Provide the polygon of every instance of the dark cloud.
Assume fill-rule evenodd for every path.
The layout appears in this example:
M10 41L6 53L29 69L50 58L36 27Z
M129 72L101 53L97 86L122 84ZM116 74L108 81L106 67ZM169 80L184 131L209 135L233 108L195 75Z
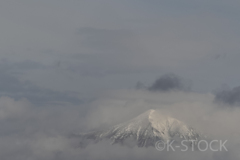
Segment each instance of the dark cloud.
M151 91L161 91L165 92L163 91L179 90L187 90L187 89L184 85L182 81L177 75L173 74L166 74L162 76L153 83L148 89Z
M216 94L215 101L220 102L221 102L232 105L232 106L235 105L240 104L240 86L236 87L235 87L231 89L227 89L219 91L216 92Z

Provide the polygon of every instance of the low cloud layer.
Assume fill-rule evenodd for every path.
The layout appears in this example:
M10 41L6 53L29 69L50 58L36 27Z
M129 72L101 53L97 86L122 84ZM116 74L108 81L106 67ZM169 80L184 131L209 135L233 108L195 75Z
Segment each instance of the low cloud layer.
M2 127L0 134L0 152L2 160L13 159L18 159L22 160L29 159L62 160L67 159L71 160L80 159L88 160L101 159L107 160L116 159L153 159L176 160L193 159L200 160L204 159L213 160L219 160L219 156L229 160L236 160L240 158L238 152L240 143L239 139L240 131L237 122L240 121L240 109L237 107L230 110L220 107L214 102L215 96L212 94L202 94L191 92L184 92L180 91L174 92L152 92L141 90L117 90L101 94L98 98L90 103L78 105L67 105L63 106L47 105L37 107L26 99L15 100L9 97L0 97L0 123ZM80 139L76 138L70 138L69 135L73 133L80 133L110 127L116 124L127 121L149 109L157 109L164 113L176 118L197 129L211 138L221 140L228 140L227 146L228 152L210 152L212 151L201 152L197 151L193 152L163 152L157 151L154 147L140 148L133 146L111 145L109 141L105 141L95 144L91 144L84 148L79 147Z
M73 160L74 154L70 153L70 152L75 150L71 146L68 139L66 137L69 131L74 132L74 129L80 128L79 123L82 119L78 117L83 117L83 112L77 112L79 108L73 105L63 106L48 105L40 106L36 106L30 102L26 99L15 100L9 97L0 97L0 123L2 127L0 134L0 150L1 159L5 160L10 159L20 159L18 160L31 159L35 160L38 159L45 159L49 160L58 159L68 159L67 157ZM71 151L68 153L66 152Z

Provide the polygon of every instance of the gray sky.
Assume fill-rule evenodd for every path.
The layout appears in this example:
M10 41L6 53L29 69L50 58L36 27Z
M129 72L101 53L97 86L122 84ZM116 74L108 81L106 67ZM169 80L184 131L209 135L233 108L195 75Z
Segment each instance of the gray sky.
M113 116L109 121L118 122L122 118L113 120L117 112L125 113L124 106L150 105L156 103L157 99L148 99L149 95L168 94L162 92L161 88L165 88L186 94L187 98L178 103L190 103L191 97L188 93L201 94L195 97L210 96L210 102L205 106L212 106L219 105L223 110L231 108L233 112L239 108L240 96L239 88L240 84L239 64L240 54L240 1L234 0L203 0L199 1L193 0L151 0L147 1L139 0L125 0L117 1L103 0L99 1L77 0L1 0L0 8L0 124L5 125L0 133L0 148L5 148L0 151L4 158L13 159L20 153L24 153L23 159L30 157L34 159L61 159L57 156L67 159L78 157L78 153L66 147L68 143L66 139L62 139L60 134L92 128L103 124L107 119L96 118L89 121L88 114L90 118L101 109L104 115L111 112ZM129 99L121 95L136 95L139 99L143 98L141 92L149 92L146 96L146 102ZM57 142L59 138L61 144L54 145L45 150L44 139L47 143L49 139ZM140 113L149 108L135 109L131 112ZM176 95L170 95L171 104L175 104ZM116 105L124 107L119 109L106 110ZM141 84L142 90L135 90L137 84ZM116 97L110 95L120 90L120 94ZM89 150L81 154L89 158ZM205 99L199 99L196 103L204 103ZM136 155L134 149L134 154L129 155L133 160ZM19 150L19 146L26 145L25 149ZM40 157L42 152L47 153L45 157ZM101 103L106 104L106 108L102 109ZM15 154L9 154L12 148ZM8 144L8 147L1 146L1 144ZM222 115L230 115L234 113L225 113ZM33 147L32 153L27 149ZM173 79L165 75L173 75ZM15 142L19 145L12 147ZM151 89L157 92L150 93ZM159 104L165 104L162 100ZM35 141L41 143L35 145Z
M191 1L187 0L179 1L79 1L75 0L63 1L48 0L35 1L25 0L21 1L0 1L1 35L0 42L0 64L7 67L1 69L22 81L28 81L37 86L59 91L73 91L90 94L107 89L132 88L139 80L149 86L157 78L166 73L174 73L192 82L192 89L201 92L209 92L226 84L232 87L238 86L240 77L238 73L240 53L239 42L240 38L239 25L240 3L236 1Z

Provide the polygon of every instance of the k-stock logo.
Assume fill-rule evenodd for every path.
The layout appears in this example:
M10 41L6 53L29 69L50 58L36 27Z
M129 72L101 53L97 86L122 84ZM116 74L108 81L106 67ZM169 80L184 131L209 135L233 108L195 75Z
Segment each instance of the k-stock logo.
M155 143L155 148L159 151L175 151L178 149L179 149L184 152L185 151L196 151L196 150L204 152L205 151L215 151L213 152L222 151L228 151L225 145L227 142L227 140L223 141L224 140L214 140L210 141L202 140L199 141L195 140L182 140L181 143L175 143L175 141L173 140L164 141L160 140Z

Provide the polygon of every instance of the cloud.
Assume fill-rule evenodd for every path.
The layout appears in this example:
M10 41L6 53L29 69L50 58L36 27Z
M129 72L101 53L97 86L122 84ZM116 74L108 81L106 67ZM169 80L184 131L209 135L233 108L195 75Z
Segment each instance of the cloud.
M179 77L177 75L173 74L166 74L164 75L163 75L154 82L148 89L151 91L162 91L162 92L174 90L187 90L187 89L183 84L183 83Z
M222 102L228 104L232 105L230 106L239 105L240 103L240 86L236 87L235 87L231 89L226 90L218 91L216 94L215 100L218 102Z
M73 160L74 154L74 149L70 147L70 141L66 137L67 133L71 130L73 131L80 127L79 122L82 119L78 116L84 116L80 113L78 113L79 107L68 105L67 109L63 106L45 105L40 107L35 105L26 99L15 100L9 97L0 97L0 124L2 127L0 134L0 152L2 160L13 159L17 159L21 160L28 159L45 159L49 160L56 159L65 159L68 157Z
M218 107L217 103L213 103L215 95L209 94L203 94L191 92L152 92L141 90L116 90L101 95L95 100L88 104L61 106L57 106L48 104L38 107L26 99L15 100L9 97L0 97L0 125L2 126L0 134L0 152L2 160L9 159L43 159L50 160L59 159L57 160L68 159L72 160L79 159L103 159L107 160L114 159L154 159L175 160L194 159L199 160L203 159L216 160L220 157L225 157L226 159L235 160L239 158L238 152L240 141L238 140L240 131L235 121L240 121L240 109L227 110ZM208 135L217 139L229 139L227 146L230 152L178 152L159 152L154 147L140 148L131 145L127 146L117 144L112 146L109 141L103 141L99 143L89 145L85 148L79 148L80 139L76 138L69 138L69 133L80 133L98 128L107 127L126 121L152 108L158 109L162 112L169 114Z

